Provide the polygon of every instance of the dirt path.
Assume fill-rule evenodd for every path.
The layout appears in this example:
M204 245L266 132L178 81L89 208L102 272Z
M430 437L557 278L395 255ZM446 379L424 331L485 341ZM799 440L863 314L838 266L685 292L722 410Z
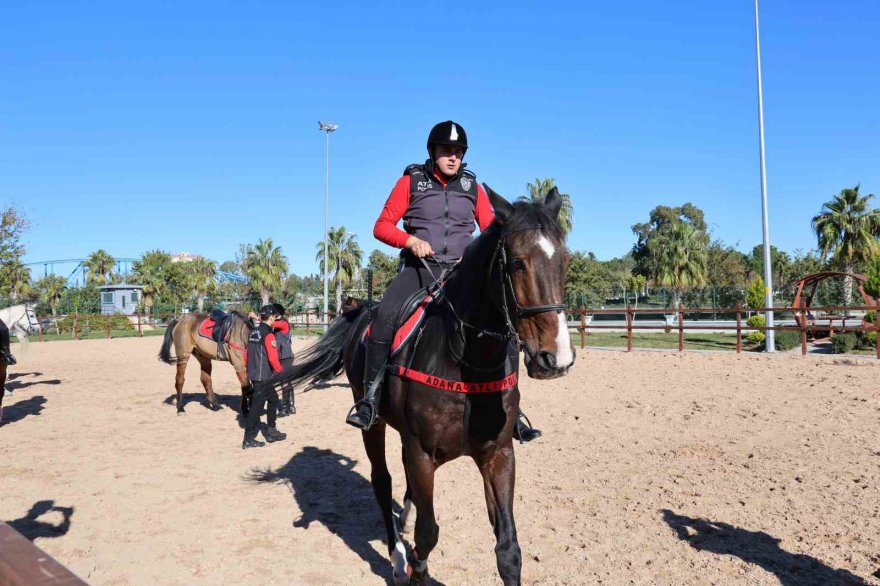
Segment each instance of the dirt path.
M571 376L550 383L523 379L524 408L546 437L518 448L516 512L525 584L879 584L880 487L880 365L873 360L592 351L580 354ZM177 417L172 402L174 369L155 360L160 338L33 343L12 372L4 426L0 427L0 516L94 585L221 584L382 584L389 575L381 522L367 478L370 470L357 432L342 423L351 398L345 382L297 397L298 415L278 421L291 439L259 450L240 450L241 433L236 420L237 384L229 365L216 364L215 381L226 408L216 413L206 410L195 363L188 372L186 415ZM499 584L478 472L470 461L460 460L439 469L436 494L440 542L430 561L432 574L445 585ZM388 451L398 499L403 494L398 440L391 434ZM253 469L274 469L279 483L252 483L245 479Z

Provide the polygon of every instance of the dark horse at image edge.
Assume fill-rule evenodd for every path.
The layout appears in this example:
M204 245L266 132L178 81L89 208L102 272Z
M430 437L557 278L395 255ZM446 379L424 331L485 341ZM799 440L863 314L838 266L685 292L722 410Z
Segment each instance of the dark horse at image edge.
M520 585L522 558L513 515L515 464L512 434L517 418L520 397L517 380L520 348L524 353L528 376L548 380L566 374L575 360L563 309L564 285L569 259L558 217L562 199L554 188L542 203L519 201L512 204L486 186L496 217L492 225L472 243L445 283L442 298L429 305L417 338L392 359L385 377L378 422L362 435L372 467L371 482L383 517L395 583L425 584L428 578L427 560L439 537L433 502L435 471L444 463L465 455L473 458L483 478L489 520L496 536L497 569L505 586ZM362 340L370 319L368 306L362 305L338 317L327 331L302 357L291 373L294 384L326 382L345 369L356 400L363 396L364 347ZM404 534L414 527L414 549L408 553L392 510L392 484L385 457L385 433L388 425L400 432L407 485L400 521ZM484 385L436 385L437 381L477 382ZM429 375L421 384L405 368ZM492 392L459 392L463 389L487 389Z

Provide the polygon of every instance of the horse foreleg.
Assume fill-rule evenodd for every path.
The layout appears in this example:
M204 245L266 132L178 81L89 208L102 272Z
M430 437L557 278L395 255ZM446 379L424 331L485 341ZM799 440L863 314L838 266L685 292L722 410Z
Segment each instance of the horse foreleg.
M200 380L205 390L209 408L214 411L217 411L221 409L213 390L211 373L212 373L212 359L196 353L196 357L199 362L201 369Z
M499 573L505 586L520 586L522 560L520 547L518 543L513 512L513 504L515 480L515 458L512 444L475 459L483 478L488 515L496 537L495 554Z
M185 374L188 357L181 360L179 357L176 367L175 385L177 398L177 413L180 414L185 413L182 398L182 391L185 379Z
M433 501L434 481L436 466L430 456L422 451L415 440L413 445L408 445L406 451L406 468L408 484L411 490L412 501L418 512L415 524L415 547L413 551L413 557L411 583L418 584L427 584L428 574L427 562L429 554L437 544L439 537L439 527L436 522Z
M412 492L408 478L407 480L403 508L399 516L402 534L410 534L414 530L417 515L417 511L412 502ZM406 469L406 451L402 447L402 460L405 471Z
M397 529L392 510L392 480L387 464L385 453L385 441L386 425L385 421L379 421L363 434L363 440L367 455L371 464L371 482L375 497L381 511L387 534L387 544L393 569L393 580L395 584L404 584L409 581L409 577L406 547Z

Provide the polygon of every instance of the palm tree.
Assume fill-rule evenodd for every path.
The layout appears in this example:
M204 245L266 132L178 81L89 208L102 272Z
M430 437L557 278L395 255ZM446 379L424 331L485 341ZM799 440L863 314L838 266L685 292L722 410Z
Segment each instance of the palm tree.
M184 267L186 284L193 297L197 299L198 312L202 312L204 308L204 296L208 293L213 290L215 283L214 278L217 271L217 262L199 257L185 263Z
M17 302L20 299L28 296L32 292L32 288L30 284L31 274L30 268L26 266L18 259L14 259L0 265L0 284L3 285L13 302Z
M357 236L348 232L344 226L337 229L331 228L328 233L328 255L330 260L328 264L336 285L336 310L339 311L342 306L342 296L344 286L349 285L358 278L360 267L363 257L363 252L356 240ZM316 259L319 264L319 269L323 274L324 268L324 242L320 241L316 246L317 250Z
M263 306L268 304L271 294L281 289L288 270L287 258L282 253L281 248L273 246L272 239L260 240L254 247L248 246L245 253L243 272L250 279L252 288L260 293Z
M106 284L112 280L113 270L116 263L115 258L113 257L103 249L99 249L91 254L83 263L84 267L88 270L87 281L100 285Z
M860 185L844 189L834 199L823 204L822 211L812 219L812 226L818 238L818 245L823 258L831 257L832 264L837 265L843 272L848 273L844 280L844 305L849 305L853 287L853 278L848 275L853 273L855 264L869 260L879 248L877 238L880 233L880 210L872 209L869 202L874 197L872 193L862 197L859 192Z
M35 287L40 293L40 300L50 306L53 316L57 316L57 306L61 299L62 294L67 285L67 279L58 275L48 275L36 281ZM53 320L56 328L56 333L60 333L59 329L58 320Z
M553 178L546 177L542 180L536 178L534 183L527 183L527 187L529 194L525 199L535 202L543 202L549 192L556 186ZM573 206L570 195L559 192L562 199L562 206L559 213L559 221L564 233L567 234L572 230L574 217L573 212Z
M707 258L706 239L702 232L688 223L679 221L669 225L661 236L662 241L658 243L659 252L656 278L656 282L671 288L673 305L677 308L680 303L682 292L692 287L702 286L706 283L707 269Z
M166 289L166 266L171 263L171 254L157 249L143 254L141 258L132 263L132 281L142 286L143 304L147 314L151 314L151 309L155 301Z

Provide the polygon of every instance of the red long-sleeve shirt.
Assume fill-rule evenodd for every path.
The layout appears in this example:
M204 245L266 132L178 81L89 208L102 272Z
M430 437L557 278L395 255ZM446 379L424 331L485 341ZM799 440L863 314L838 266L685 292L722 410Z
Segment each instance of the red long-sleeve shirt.
M387 201L374 226L374 237L387 245L397 248L404 248L407 240L411 235L396 226L407 210L410 202L411 185L409 175L404 175L396 183ZM490 225L494 218L494 213L488 198L482 186L477 183L477 195L475 211L475 219L482 232ZM447 185L447 179L435 172L434 177L443 185Z
M283 369L278 355L276 339L274 333L268 333L264 338L264 346L266 350L268 359L273 372L279 372Z

